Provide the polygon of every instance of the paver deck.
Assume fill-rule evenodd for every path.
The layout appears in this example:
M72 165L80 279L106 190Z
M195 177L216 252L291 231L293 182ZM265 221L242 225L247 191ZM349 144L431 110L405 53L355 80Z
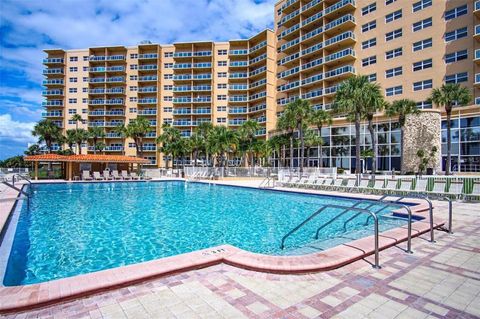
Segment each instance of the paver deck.
M402 246L389 248L381 253L381 270L371 268L372 257L368 257L338 269L319 273L295 275L283 275L255 272L223 264L148 281L84 298L31 311L7 315L8 318L254 318L480 318L480 204L458 202L454 204L454 234L436 231L436 243L430 243L428 233L412 240L413 254L405 254ZM435 214L440 217L447 218L447 205L443 202L435 202ZM235 181L236 184L246 185L246 183Z

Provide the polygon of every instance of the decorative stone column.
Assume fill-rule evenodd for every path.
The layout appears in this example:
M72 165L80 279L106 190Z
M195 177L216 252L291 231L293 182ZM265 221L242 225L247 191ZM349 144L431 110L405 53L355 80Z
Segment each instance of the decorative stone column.
M417 151L423 149L427 155L431 152L432 147L437 146L437 152L435 158L433 158L428 166L434 168L434 171L439 172L441 169L441 112L438 110L424 110L418 115L411 115L407 116L404 131L404 155L403 164L405 172L417 172L420 161L417 155Z

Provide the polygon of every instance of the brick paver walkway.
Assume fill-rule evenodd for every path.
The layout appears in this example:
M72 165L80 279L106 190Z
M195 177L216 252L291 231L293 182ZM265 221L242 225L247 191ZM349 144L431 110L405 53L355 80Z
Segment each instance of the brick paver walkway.
M371 259L362 260L333 271L304 275L274 275L249 271L226 265L220 265L163 278L69 302L33 311L6 316L10 318L233 318L431 318L480 318L480 204L457 203L455 207L454 235L436 231L436 243L430 243L427 235L413 239L413 254L408 254L403 251L404 246L391 248L380 253L381 269L377 271L370 266ZM445 215L445 204L436 204L436 214Z

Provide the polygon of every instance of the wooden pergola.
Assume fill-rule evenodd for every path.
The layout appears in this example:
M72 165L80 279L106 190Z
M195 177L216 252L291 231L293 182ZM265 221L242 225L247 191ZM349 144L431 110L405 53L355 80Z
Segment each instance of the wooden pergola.
M35 180L38 180L38 165L40 162L45 163L66 163L66 173L65 175L67 180L72 180L73 174L73 168L75 164L86 163L99 163L106 166L110 164L127 164L129 171L133 170L133 164L148 164L149 160L141 158L122 155L85 154L79 155L70 155L48 154L43 154L39 155L25 156L24 160L28 162L34 162L34 176Z

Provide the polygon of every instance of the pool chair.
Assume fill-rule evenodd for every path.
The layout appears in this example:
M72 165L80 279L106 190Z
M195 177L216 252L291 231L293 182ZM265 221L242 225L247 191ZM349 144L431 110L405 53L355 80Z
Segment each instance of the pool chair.
M122 178L122 176L120 176L117 170L112 170L112 178L115 180L121 180Z
M403 180L404 179L400 180L400 186L396 191L397 193L408 194L411 190L413 182L412 179L407 179Z
M131 179L134 180L138 180L141 178L136 174L138 173L132 172L130 174Z
M359 192L363 191L367 189L369 189L370 179L366 178L362 178L359 183L354 189Z
M394 193L398 190L397 189L398 180L392 179L388 179L390 180L387 180L386 184L383 188L383 191L386 193Z
M108 170L104 170L103 172L103 176L105 180L111 180L114 178L110 175L110 171Z
M333 184L334 180L333 178L327 178L325 179L323 184L318 187L321 189L328 189Z
M131 176L129 175L127 171L122 170L121 173L121 177L125 180L131 180Z
M296 185L300 180L302 178L294 176L290 178L290 180L284 182L284 185L289 186L291 187Z
M333 183L328 187L332 190L339 190L339 188L343 186L345 179L342 179L338 178L333 181Z
M479 201L480 199L480 181L474 181L473 183L473 187L471 192L467 194L465 193L464 192L463 197L465 200L474 201Z
M298 181L294 183L294 186L301 186L305 184L308 180L308 176L304 175L298 180Z
M82 171L82 180L93 180L92 176L91 176L89 171L84 171L86 170Z
M152 180L152 177L148 176L143 173L142 172L139 176L141 180Z
M323 177L316 177L312 185L310 186L313 188L318 189L322 187L325 181L325 178Z
M300 187L309 187L309 185L313 184L314 180L315 180L315 176L313 175L311 175L307 177L302 177L302 178L298 184L297 182L297 186Z
M455 199L459 199L464 196L463 195L462 191L463 189L463 182L461 181L451 181L448 191L446 191L443 195L454 198Z
M104 179L100 174L99 172L95 171L94 170L93 175L94 180L104 180Z
M348 178L346 183L345 185L341 185L337 187L337 190L350 192L351 190L355 188L356 183L356 179L350 178Z
M385 180L383 179L375 179L373 186L370 188L368 189L374 192L382 192L384 184L385 184Z
M426 191L425 193L429 196L441 195L445 194L446 182L445 180L435 180L434 182L433 189L430 191Z
M427 191L428 181L427 179L417 179L416 182L415 188L412 190L410 190L411 193L426 194Z

